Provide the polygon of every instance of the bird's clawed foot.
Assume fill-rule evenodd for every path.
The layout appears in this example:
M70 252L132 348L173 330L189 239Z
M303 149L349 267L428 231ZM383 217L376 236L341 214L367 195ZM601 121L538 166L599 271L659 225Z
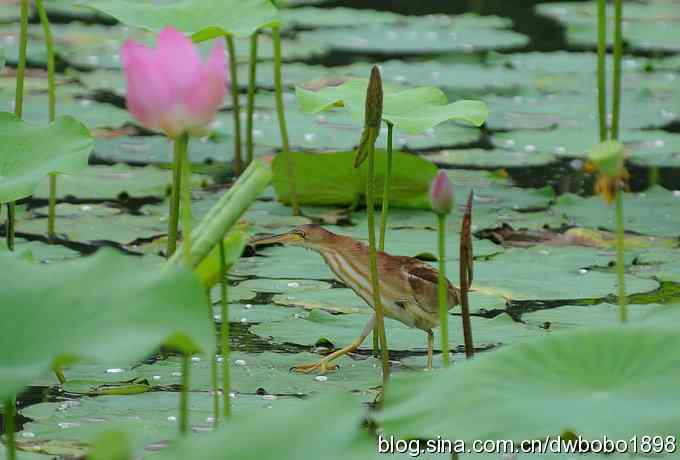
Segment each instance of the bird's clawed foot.
M312 372L317 370L322 375L329 371L338 369L338 365L334 364L330 364L330 359L324 358L315 363L307 364L302 364L294 366L290 368L290 372L308 374Z

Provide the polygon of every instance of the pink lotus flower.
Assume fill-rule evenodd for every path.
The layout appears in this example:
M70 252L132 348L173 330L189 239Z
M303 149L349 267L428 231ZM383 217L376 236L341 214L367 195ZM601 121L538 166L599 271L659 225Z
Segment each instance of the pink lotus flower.
M429 194L432 208L437 214L448 214L452 210L454 202L454 195L452 185L447 175L442 169L438 173L431 183Z
M168 137L175 139L185 132L194 132L211 122L223 101L229 81L226 64L225 51L220 41L216 42L206 62L202 62L198 52L191 40L175 29L169 27L161 30L155 50L132 40L128 40L123 47L121 53L124 72L127 80L127 107L134 117L145 127L152 130L164 131Z

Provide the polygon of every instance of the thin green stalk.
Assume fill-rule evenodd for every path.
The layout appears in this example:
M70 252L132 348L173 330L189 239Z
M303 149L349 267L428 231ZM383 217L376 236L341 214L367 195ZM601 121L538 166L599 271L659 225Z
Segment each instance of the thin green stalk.
M598 0L598 62L597 66L598 82L598 100L599 128L600 142L607 140L607 119L606 96L606 51L607 47L606 38L606 0Z
M21 118L23 114L24 83L26 63L26 56L28 36L28 24L29 4L29 0L21 0L20 11L20 32L19 55L17 69L15 99L15 114L17 118ZM8 204L8 212L6 228L6 239L8 250L14 250L16 205L13 201Z
M374 193L375 167L375 148L371 145L368 157L367 189L366 194L366 202L368 217L368 224L370 259L370 269L373 301L376 315L376 329L378 333L382 360L383 400L387 383L389 379L390 372L389 363L389 351L385 332L383 307L381 302L377 261L375 226Z
M654 186L659 184L660 174L660 170L658 166L651 166L649 170L648 177L648 188L650 188Z
M16 207L14 202L9 202L11 203L7 203L7 218L6 225L7 245L8 249L12 252L15 248L15 241L14 237L15 233L15 219Z
M182 368L181 387L180 400L179 429L181 434L185 436L188 432L189 424L189 386L190 376L191 358L190 354L184 354L182 357Z
M258 35L260 34L256 31L250 38L249 78L247 100L247 116L246 139L246 145L247 149L246 156L246 166L252 162L254 153L253 140L253 123L255 96L257 82L256 81L257 64L258 44Z
M381 355L380 346L380 340L378 328L376 323L373 329L372 340L372 352L374 357L378 357Z
M173 169L171 195L169 206L168 237L167 242L166 257L169 258L175 253L177 245L177 239L179 219L180 194L182 171L182 158L179 149L180 145L179 141L175 141L173 149Z
M439 260L439 269L438 290L440 324L441 348L444 368L449 365L448 321L448 305L447 303L448 297L445 258L445 244L446 214L437 214L438 220L438 238Z
M379 250L384 252L385 243L386 229L389 210L389 197L391 186L391 182L393 159L393 144L392 140L393 132L393 124L389 122L386 122L388 128L387 143L387 161L382 202L379 243ZM374 356L378 356L380 353L378 325L376 324L373 335L373 352Z
M220 284L221 306L221 316L222 318L220 335L221 339L221 354L223 359L222 364L222 383L223 405L223 414L226 419L230 414L230 366L229 362L230 348L229 320L228 303L228 285L224 243L222 240L219 246L220 250Z
M234 149L235 155L234 166L235 174L240 175L243 169L243 162L241 150L241 132L240 111L239 92L238 85L237 64L235 52L234 40L232 35L226 34L225 39L229 56L229 61L231 84L231 92L233 107L234 131Z
M290 196L293 215L300 215L301 213L298 201L294 165L289 143L282 91L281 62L281 46L280 31L278 26L272 26L272 34L274 50L274 77L276 105L281 137L283 154L286 158L287 174L289 185Z
M388 128L387 139L387 164L382 201L382 205L380 229L380 250L384 252L386 231L389 209L389 198L391 186L393 163L393 124L389 122L386 122Z
M50 173L48 177L49 177L49 188L48 211L48 242L53 243L56 238L55 226L56 194L57 180L56 173Z
M20 24L20 32L19 55L17 70L15 97L15 114L18 118L22 118L23 112L24 83L26 64L26 55L28 36L28 24L29 4L29 0L21 0L20 15L21 15Z
M191 195L190 186L191 166L188 154L188 134L184 133L177 141L181 162L181 183L180 190L182 205L181 204L182 216L182 231L183 253L187 266L191 267L191 222L192 218L191 205Z
M213 399L213 425L217 426L220 416L220 401L218 377L218 366L216 350L214 348L211 357L211 387ZM214 324L212 302L210 293L210 289L207 289L208 307L209 321ZM214 327L217 327L216 323Z
M53 42L53 38L48 17L42 0L36 0L35 4L38 12L43 30L46 48L47 58L48 82L48 105L49 121L52 122L56 119L56 94L55 71L55 58ZM55 222L57 177L57 173L49 173L48 223L47 236L50 243L54 241L56 236L55 227Z
M11 399L7 399L4 404L4 411L3 415L5 428L5 441L7 456L7 460L16 460L15 424L15 402Z
M65 377L62 369L58 367L55 367L53 371L57 379L62 386L65 382L66 384L66 379Z
M612 107L612 116L611 139L618 140L619 134L619 125L621 104L622 52L623 45L622 30L622 0L615 0L615 15L614 38L614 61L613 63L614 71L612 93L613 100Z
M623 215L622 192L617 190L615 199L616 205L616 231L617 267L618 288L619 306L619 314L621 322L626 322L628 317L627 308L627 301L625 283L624 238L624 224Z

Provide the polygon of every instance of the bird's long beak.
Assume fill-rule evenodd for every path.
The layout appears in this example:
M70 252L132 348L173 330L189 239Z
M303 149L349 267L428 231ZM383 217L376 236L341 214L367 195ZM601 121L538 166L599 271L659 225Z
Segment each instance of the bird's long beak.
M248 244L254 247L261 245L272 244L292 244L302 242L303 238L299 234L292 232L285 233L276 235L259 237L255 237L250 240Z

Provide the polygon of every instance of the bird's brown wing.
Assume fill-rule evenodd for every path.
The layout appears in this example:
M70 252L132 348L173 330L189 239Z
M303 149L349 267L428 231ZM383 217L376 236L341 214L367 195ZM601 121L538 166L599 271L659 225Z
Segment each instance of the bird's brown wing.
M416 262L411 259L403 268L407 274L408 281L411 287L413 295L419 306L429 312L434 313L438 311L438 272L429 266L420 262ZM458 291L447 279L448 289L448 305L450 310L454 306L459 304L459 296Z

